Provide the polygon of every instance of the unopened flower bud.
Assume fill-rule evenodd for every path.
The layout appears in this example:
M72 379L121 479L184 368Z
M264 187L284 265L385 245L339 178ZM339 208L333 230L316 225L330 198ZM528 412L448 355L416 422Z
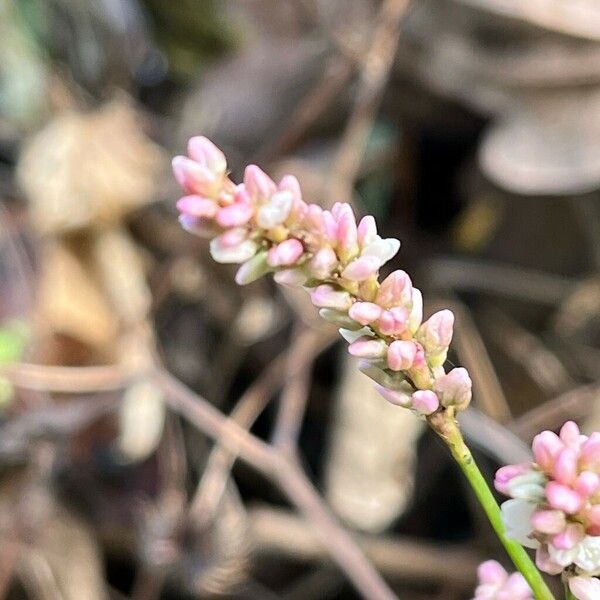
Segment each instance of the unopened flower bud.
M330 276L335 267L337 266L338 262L337 256L331 247L327 246L317 251L311 260L308 267L311 276L317 279L324 279Z
M225 173L227 166L225 155L216 145L204 136L193 136L188 143L188 154L192 159L200 164L205 166L214 173L223 175Z
M436 394L430 390L418 390L412 394L412 406L414 410L425 416L432 414L439 408L439 400Z
M550 506L554 509L561 510L568 514L575 514L582 508L584 500L579 494L570 488L557 482L551 481L545 487L546 497Z
M396 306L410 306L412 291L412 283L407 273L401 269L393 272L384 279L380 285L376 298L376 302L383 307L388 308Z
M301 242L296 239L292 238L274 246L268 251L267 260L268 264L273 267L288 266L295 264L304 253L304 249Z
M238 285L246 285L258 279L270 271L270 269L266 259L267 252L263 251L258 253L249 260L242 264L236 273L235 280Z
M387 361L390 368L395 371L403 371L412 367L417 353L417 347L414 342L407 340L399 340L391 343L388 350Z
M472 391L472 382L466 369L459 367L453 369L448 373L437 378L434 383L434 390L438 395L442 404L446 407L453 406L460 410L464 410L471 401Z
M307 279L306 275L301 268L293 268L289 269L286 269L279 271L274 274L274 280L279 284L294 288L299 287L305 284Z
M182 213L196 217L213 218L216 214L219 207L216 202L202 196L193 194L182 197L177 203L177 209Z
M348 351L351 355L359 358L370 359L383 358L386 354L387 350L387 346L383 340L366 338L361 338L349 345Z
M351 281L359 282L364 281L376 275L381 265L380 261L377 257L371 256L363 256L351 262L346 267L342 273L342 277Z
M419 329L417 336L424 348L429 362L434 366L440 366L445 361L447 350L452 338L454 319L454 315L450 310L444 309L432 315Z
M374 217L368 215L363 217L358 225L357 232L358 242L361 248L364 248L373 242L377 239L377 226Z
M328 308L341 311L347 311L353 304L351 295L347 292L336 289L332 286L327 284L323 284L311 291L311 300L314 305L320 308Z
M539 467L545 472L550 473L553 467L555 459L559 452L564 448L564 444L560 438L553 432L549 431L545 431L535 436L532 444L532 448L535 460Z
M554 535L560 533L566 527L566 520L564 512L557 510L538 510L532 515L531 523L534 529L544 534Z
M245 170L244 177L244 186L253 201L259 201L268 199L275 193L277 189L275 184L269 176L256 165L248 165Z
M383 311L378 322L379 329L383 335L399 335L405 332L407 328L408 318L408 311L403 307L394 307L390 309Z
M379 261L380 266L387 262L396 255L400 248L400 241L394 238L382 239L381 238L374 241L362 250L361 257L371 256L377 258Z
M173 173L181 186L186 190L190 192L202 195L211 196L217 191L218 180L214 173L208 168L184 156L178 156L173 159L172 164Z
M414 335L420 327L423 317L423 300L421 291L416 288L412 288L411 293L411 307L408 320L408 327L410 332Z
M219 225L226 228L244 225L252 218L254 210L251 205L243 202L234 202L234 203L219 209L216 215L216 220Z
M223 263L242 263L253 257L257 253L258 247L256 243L250 240L246 240L235 246L230 246L223 244L219 237L210 241L210 251L211 255L216 262Z
M382 395L382 397L392 404L406 408L411 407L412 403L411 396L403 391L397 391L389 389L379 384L376 384L375 387L378 392Z
M374 303L368 302L357 302L353 304L348 313L351 318L363 325L367 325L374 322L380 317L382 310L380 306Z

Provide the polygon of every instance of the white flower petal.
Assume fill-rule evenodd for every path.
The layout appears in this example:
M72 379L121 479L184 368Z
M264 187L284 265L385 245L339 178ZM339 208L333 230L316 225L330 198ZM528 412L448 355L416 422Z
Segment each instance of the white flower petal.
M505 526L506 536L529 548L536 548L540 545L536 540L529 538L532 532L531 519L533 514L537 508L537 504L518 499L512 499L503 503L501 507L503 521Z
M223 263L241 263L251 258L256 254L258 247L256 243L251 240L246 240L237 246L229 247L223 247L219 242L218 237L210 241L210 251L211 255L216 262Z
M284 222L290 214L293 202L293 195L288 191L281 191L272 195L269 201L262 206L258 211L257 216L257 223L261 228L270 229Z
M584 571L590 573L597 573L600 569L600 536L586 536L575 548L577 549L576 556L573 562Z
M570 590L577 600L596 600L600 599L600 580L596 578L579 576L569 579L569 586Z
M379 239L371 243L362 251L361 256L372 256L376 257L384 264L396 255L400 248L400 241L394 238L389 238L385 239Z

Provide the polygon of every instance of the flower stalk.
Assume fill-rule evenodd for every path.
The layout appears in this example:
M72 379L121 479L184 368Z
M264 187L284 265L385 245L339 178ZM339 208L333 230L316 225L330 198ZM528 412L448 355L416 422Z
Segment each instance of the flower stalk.
M500 509L488 485L465 442L457 422L450 410L443 413L437 413L428 419L430 426L441 437L448 447L452 456L461 469L476 496L496 534L516 567L521 573L529 585L536 600L555 600L553 595L547 586L538 570L523 547L516 542L506 537Z

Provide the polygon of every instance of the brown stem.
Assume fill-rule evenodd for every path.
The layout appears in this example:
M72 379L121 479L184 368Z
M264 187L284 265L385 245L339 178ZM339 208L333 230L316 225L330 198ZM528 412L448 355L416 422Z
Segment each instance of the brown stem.
M392 600L396 596L369 562L353 539L336 521L302 470L282 453L244 430L165 371L156 371L154 379L164 393L168 405L213 439L219 439L225 448L273 480L313 527L320 540L362 595L371 600Z

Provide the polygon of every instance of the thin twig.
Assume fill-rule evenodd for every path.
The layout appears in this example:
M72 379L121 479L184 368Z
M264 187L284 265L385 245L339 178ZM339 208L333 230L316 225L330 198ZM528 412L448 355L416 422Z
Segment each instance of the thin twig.
M181 414L199 429L212 438L220 441L227 450L236 455L274 481L301 512L332 556L363 596L372 600L386 600L397 598L381 577L369 562L353 539L336 521L304 473L296 464L274 448L246 431L233 421L227 418L214 407L190 390L167 372L159 370L152 377L163 391L169 407Z
M293 454L296 448L310 388L310 377L314 362L319 353L333 342L333 337L317 330L307 330L305 326L298 326L293 334L296 341L288 355L286 368L287 380L279 401L279 409L272 438L275 446L286 452Z
M467 590L473 586L476 569L481 557L470 546L454 544L441 546L404 536L387 537L361 534L357 538L365 553L382 572L396 579L425 579L432 582L444 582ZM260 507L249 511L249 528L255 550L260 553L291 557L306 561L314 561L324 558L325 553L315 533L307 528L303 520L286 510Z
M338 152L334 159L331 173L326 186L327 192L326 199L333 201L349 201L352 196L352 189L360 168L360 164L376 112L379 106L385 85L388 79L398 45L400 24L408 5L408 0L383 0L372 37L372 43L367 52L360 75L359 87L353 109L340 143Z

